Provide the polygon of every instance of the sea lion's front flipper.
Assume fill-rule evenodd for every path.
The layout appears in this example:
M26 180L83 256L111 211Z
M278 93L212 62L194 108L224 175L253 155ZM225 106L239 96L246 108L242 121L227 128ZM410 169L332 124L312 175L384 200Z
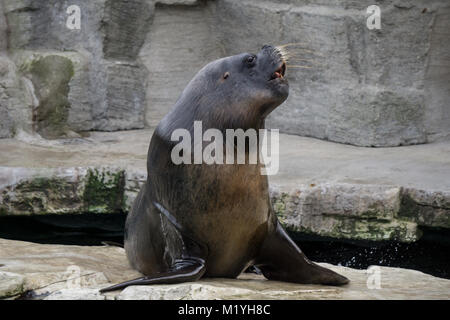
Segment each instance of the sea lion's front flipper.
M255 264L262 272L265 277L270 280L274 280L307 284L343 285L349 283L348 279L326 268L320 266L310 261L303 253L300 249L287 234L278 221L276 229L268 235L264 242L260 252L260 256L256 260Z

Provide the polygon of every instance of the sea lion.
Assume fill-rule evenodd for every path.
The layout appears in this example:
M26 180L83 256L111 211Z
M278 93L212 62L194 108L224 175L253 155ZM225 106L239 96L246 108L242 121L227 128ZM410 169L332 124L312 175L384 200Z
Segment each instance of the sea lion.
M193 133L194 121L202 121L203 129L215 128L223 132L227 129L261 129L268 114L287 99L290 87L285 77L286 65L282 51L275 47L266 45L256 55L245 53L216 60L203 67L187 85L173 108L160 122L153 134L148 152L147 164L148 178L140 191L126 220L125 235L125 249L130 265L145 276L100 290L104 292L119 289L132 285L165 284L197 280L203 277L218 277L235 278L248 267L254 265L269 279L308 284L342 285L348 283L348 279L309 260L282 228L272 208L269 196L267 176L261 174L261 162L254 164L174 164L170 155L176 142L171 139L174 130L181 128Z

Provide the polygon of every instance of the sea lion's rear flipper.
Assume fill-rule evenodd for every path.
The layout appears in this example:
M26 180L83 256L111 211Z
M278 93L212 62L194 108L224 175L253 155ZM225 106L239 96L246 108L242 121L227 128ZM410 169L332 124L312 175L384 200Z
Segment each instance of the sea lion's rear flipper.
M179 233L182 240L181 259L174 260L171 266L165 271L117 284L100 290L100 293L122 289L128 286L137 285L168 284L172 284L199 280L206 271L205 262L208 252L208 247L189 234L176 220L174 216L158 203L154 202L155 207L169 220Z
M260 256L256 260L255 264L262 272L265 277L270 280L274 280L307 284L342 285L349 283L348 279L326 268L320 266L310 261L288 235L278 221L276 229L268 236L264 242L260 252Z
M166 272L159 273L152 276L148 276L139 278L108 287L100 290L101 293L111 291L122 289L128 286L137 285L166 284L171 284L184 282L195 281L201 278L205 271L205 260L198 258L187 257L176 261L172 267Z

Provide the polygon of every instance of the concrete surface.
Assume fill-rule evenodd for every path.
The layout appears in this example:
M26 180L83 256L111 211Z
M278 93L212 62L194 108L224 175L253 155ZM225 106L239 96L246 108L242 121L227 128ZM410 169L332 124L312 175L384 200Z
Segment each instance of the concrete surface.
M336 287L317 285L304 285L274 281L267 281L263 277L252 274L243 274L237 279L203 279L199 281L172 285L136 286L119 291L100 294L97 290L111 284L131 279L140 276L137 272L131 270L127 263L124 250L116 247L87 247L59 245L46 245L0 239L0 298L12 299L28 291L28 297L34 299L63 300L104 300L108 299L133 300L173 299L177 300L230 299L450 299L450 280L438 278L413 270L386 267L378 267L365 270L359 270L325 264L321 264L350 278L350 284L342 287Z

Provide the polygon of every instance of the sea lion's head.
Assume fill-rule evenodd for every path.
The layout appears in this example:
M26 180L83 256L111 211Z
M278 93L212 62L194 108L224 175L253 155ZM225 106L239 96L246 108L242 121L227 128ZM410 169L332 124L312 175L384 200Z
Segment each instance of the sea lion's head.
M267 115L287 99L289 92L288 82L285 77L286 65L282 52L274 46L264 45L257 54L244 53L216 60L208 64L200 70L185 89L179 100L180 106L185 112L192 112L196 120L202 120L208 127L223 128L237 128L260 127Z
M281 52L275 47L266 45L256 54L248 53L244 53L218 60L210 65L215 77L220 75L217 71L225 71L219 78L219 85L225 88L234 88L239 85L242 90L250 99L258 107L271 105L272 109L281 104L287 98L289 91L288 81L285 79L286 63ZM235 97L243 98L243 95L235 95Z

